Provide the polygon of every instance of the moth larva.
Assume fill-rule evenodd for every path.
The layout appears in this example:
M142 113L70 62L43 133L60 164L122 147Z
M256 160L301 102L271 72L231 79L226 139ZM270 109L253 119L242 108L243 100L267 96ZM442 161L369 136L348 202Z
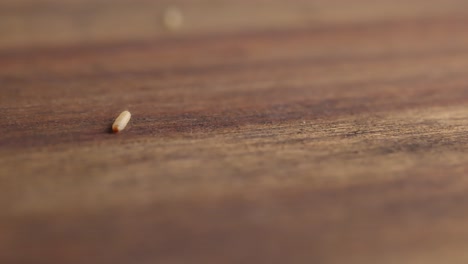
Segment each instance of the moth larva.
M112 126L112 129L114 133L117 133L123 130L125 130L124 129L128 123L131 117L131 113L128 111L123 111L116 119Z

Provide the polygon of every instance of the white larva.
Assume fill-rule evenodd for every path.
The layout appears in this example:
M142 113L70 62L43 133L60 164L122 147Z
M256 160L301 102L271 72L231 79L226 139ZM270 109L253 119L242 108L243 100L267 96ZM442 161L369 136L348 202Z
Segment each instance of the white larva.
M112 126L112 129L114 133L117 133L125 129L125 128L129 121L131 117L131 113L128 111L123 111L116 119Z

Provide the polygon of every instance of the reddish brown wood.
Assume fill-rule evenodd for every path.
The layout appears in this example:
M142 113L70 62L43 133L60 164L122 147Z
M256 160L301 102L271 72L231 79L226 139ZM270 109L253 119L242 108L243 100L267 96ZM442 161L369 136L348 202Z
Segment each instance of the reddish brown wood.
M175 2L189 17L185 28L169 33L147 21L153 9L169 5L164 1L102 1L100 9L88 1L9 1L0 2L0 12L12 14L0 17L1 32L0 51L0 209L0 263L385 263L467 263L468 179L468 108L468 41L465 1L343 1L227 1ZM109 131L116 116L126 108L133 114L129 126L120 134ZM89 25L80 25L85 10L96 10ZM128 22L128 27L109 29L117 19ZM246 22L233 14L246 14ZM29 34L21 24L36 32ZM133 20L141 12L141 20ZM144 24L138 31L130 30Z

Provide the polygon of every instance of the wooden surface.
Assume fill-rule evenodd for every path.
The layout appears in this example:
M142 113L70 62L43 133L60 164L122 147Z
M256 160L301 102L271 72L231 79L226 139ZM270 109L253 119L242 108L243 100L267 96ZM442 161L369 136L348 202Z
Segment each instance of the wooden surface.
M146 263L269 263L426 263L468 263L468 218L468 1L443 0L377 1L364 0L298 1L178 1L2 0L0 8L0 263ZM168 6L179 6L186 21L179 30L164 29L160 18ZM133 116L127 129L118 135L109 133L114 117L127 108Z

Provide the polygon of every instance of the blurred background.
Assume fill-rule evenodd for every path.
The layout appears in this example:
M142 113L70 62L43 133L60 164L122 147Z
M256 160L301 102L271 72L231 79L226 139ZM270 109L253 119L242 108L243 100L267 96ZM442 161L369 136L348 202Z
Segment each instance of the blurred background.
M0 49L38 47L51 45L56 46L88 44L102 44L110 42L126 42L212 34L231 34L245 32L258 32L267 30L280 30L312 28L318 29L338 25L389 23L413 20L445 18L456 19L465 19L468 2L460 0L338 0L256 0L252 1L244 0L235 1L223 0L181 0L175 1L141 0L3 0L0 3Z

